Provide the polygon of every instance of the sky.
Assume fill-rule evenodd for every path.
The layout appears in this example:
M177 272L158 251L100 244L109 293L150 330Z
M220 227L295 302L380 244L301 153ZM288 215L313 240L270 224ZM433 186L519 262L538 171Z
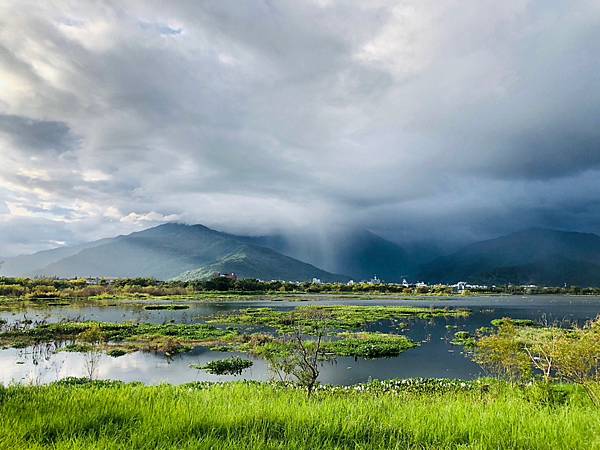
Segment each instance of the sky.
M130 232L170 221L202 224L231 232L253 234L343 226L367 228L399 242L426 240L468 242L535 226L600 233L600 3L596 0L528 0L282 1L47 1L5 0L0 3L0 255L8 256Z

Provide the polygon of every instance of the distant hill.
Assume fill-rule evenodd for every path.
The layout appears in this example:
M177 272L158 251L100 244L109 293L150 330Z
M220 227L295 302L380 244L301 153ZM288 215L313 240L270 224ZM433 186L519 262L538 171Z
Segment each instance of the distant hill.
M0 275L38 275L68 277L82 276L129 277L153 277L159 279L170 279L178 277L188 279L209 277L215 272L235 272L242 277L266 279L281 279L303 281L317 277L324 281L347 280L345 276L333 274L270 249L246 242L236 236L216 231L201 225L187 225L170 223L127 235L75 247L60 248L28 256L9 259L0 270Z
M251 242L267 247L292 257L308 262L331 272L347 274L357 280L367 280L376 276L383 280L390 282L402 281L402 277L408 277L414 270L411 260L403 248L367 230L355 229L337 229L321 231L308 230L304 232L283 236L266 236L255 238L246 238Z
M450 283L461 281L489 284L530 284L562 286L563 284L585 286L600 286L600 237L594 234L538 229L530 229L498 238L469 245L450 255L437 258L421 267L420 276L424 281Z
M5 276L18 276L35 273L41 270L48 265L70 256L74 255L85 249L101 245L111 239L102 239L95 241L78 245L57 248L38 252L31 255L24 255L7 258L0 258L0 275Z
M336 281L347 281L348 277L340 275L335 275L317 268L314 266L284 255L267 248L249 245L244 245L232 253L227 255L212 263L201 268L183 273L175 278L179 280L204 279L216 272L225 273L236 273L239 278L259 278L265 280L277 279L286 280L311 280L314 276L325 282Z

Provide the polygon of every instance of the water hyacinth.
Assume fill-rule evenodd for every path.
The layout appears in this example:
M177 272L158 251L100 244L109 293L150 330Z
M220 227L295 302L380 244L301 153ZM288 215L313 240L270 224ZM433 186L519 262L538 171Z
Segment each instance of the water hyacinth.
M490 386L490 381L485 379L479 379L471 381L456 379L428 378L409 378L407 379L373 380L366 383L361 383L350 385L337 385L319 384L315 390L325 394L329 393L334 394L356 392L362 392L372 394L396 394L405 392L434 394L435 393L464 392L485 390ZM264 382L245 380L239 383L251 385L269 385L277 388L286 389L302 389L292 382ZM228 382L203 382L187 383L186 386L190 389L207 389L216 385L226 385Z

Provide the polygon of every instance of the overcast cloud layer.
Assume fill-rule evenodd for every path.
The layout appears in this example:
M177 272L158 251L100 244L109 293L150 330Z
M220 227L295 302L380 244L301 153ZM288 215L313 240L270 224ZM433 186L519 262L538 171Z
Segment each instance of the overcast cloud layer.
M28 2L20 0L0 2L0 255L5 256L133 231L170 220L199 223L234 232L257 233L334 223L362 226L399 240L438 238L463 240L478 239L532 226L600 232L600 3L596 0L517 0L295 1L180 1Z

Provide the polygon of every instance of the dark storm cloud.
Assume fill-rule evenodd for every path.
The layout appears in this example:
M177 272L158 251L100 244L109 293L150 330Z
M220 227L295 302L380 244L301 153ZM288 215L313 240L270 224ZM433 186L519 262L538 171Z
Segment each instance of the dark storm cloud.
M10 240L0 236L0 255L35 247L30 226L41 226L56 238L40 235L39 248L51 241L77 241L127 232L168 220L199 222L233 231L260 233L278 229L346 224L367 227L399 240L443 239L463 242L535 225L599 232L600 164L600 8L596 1L474 0L339 2L327 0L267 2L130 1L124 2L6 2L0 6L0 226L13 229Z
M72 150L76 145L77 140L70 132L69 128L64 122L36 120L20 116L0 114L0 133L6 135L13 145L20 150L32 154L47 152L60 153Z

